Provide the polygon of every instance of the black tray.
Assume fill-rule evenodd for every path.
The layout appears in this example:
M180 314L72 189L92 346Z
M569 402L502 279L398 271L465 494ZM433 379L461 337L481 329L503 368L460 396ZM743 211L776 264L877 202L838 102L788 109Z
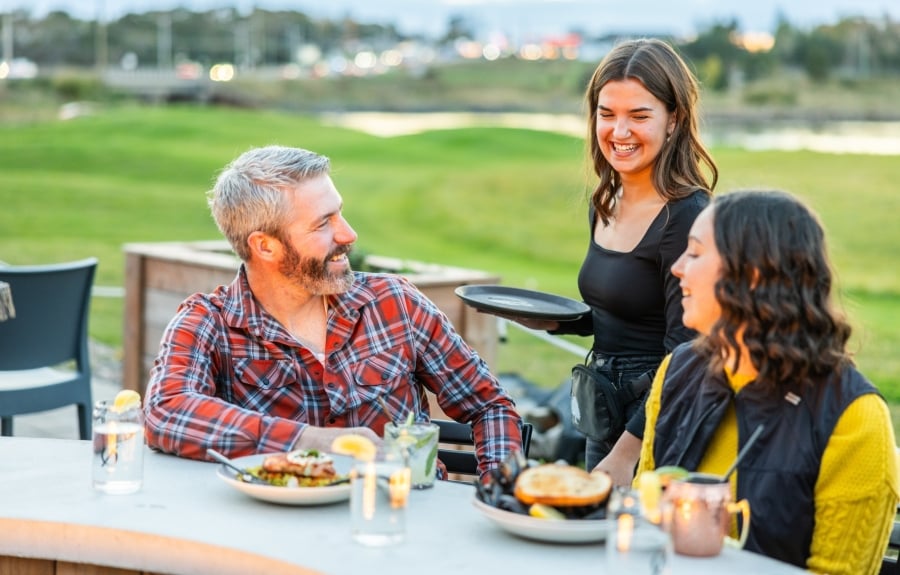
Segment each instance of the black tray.
M497 285L483 285L478 284L461 286L455 289L455 293L468 305L478 310L525 318L564 321L577 320L592 310L587 304L565 297L544 292Z

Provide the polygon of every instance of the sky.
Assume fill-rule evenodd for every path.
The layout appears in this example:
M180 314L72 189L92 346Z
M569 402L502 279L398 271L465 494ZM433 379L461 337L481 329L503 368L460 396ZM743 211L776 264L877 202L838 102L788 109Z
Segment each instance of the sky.
M626 2L607 0L0 0L0 12L23 8L40 17L52 10L64 10L76 17L93 20L99 14L109 21L124 14L180 7L201 11L231 5L246 13L254 7L302 11L314 17L335 19L348 15L359 21L378 23L394 22L405 33L436 36L444 32L449 18L455 15L466 17L481 35L499 31L524 37L531 35L562 34L576 28L593 35L612 33L654 33L687 36L716 22L727 22L735 18L744 32L773 32L780 13L795 26L804 27L836 22L843 17L860 15L879 18L887 14L895 21L900 21L900 0L631 0Z

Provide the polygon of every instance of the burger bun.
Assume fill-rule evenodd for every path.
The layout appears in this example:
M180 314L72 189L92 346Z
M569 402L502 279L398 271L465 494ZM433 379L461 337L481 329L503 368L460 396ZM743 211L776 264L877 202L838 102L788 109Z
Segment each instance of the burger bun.
M523 503L529 505L537 503L559 507L596 505L604 502L608 497L612 487L612 479L606 472L598 471L590 473L578 467L558 464L542 464L522 471L516 481L514 489L514 496Z

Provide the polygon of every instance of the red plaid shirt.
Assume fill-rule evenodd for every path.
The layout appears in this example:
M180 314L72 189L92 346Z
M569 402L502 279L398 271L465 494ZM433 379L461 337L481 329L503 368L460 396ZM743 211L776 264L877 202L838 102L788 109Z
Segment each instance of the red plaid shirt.
M380 436L387 421L415 411L417 421L429 419L426 390L433 392L443 410L455 420L472 423L481 474L496 466L510 451L521 448L521 422L513 402L477 355L460 337L444 314L406 279L394 275L356 273L356 282L347 293L330 296L325 358L322 364L279 323L257 304L242 268L233 282L208 294L195 294L184 301L163 335L159 354L152 370L145 403L147 444L155 449L203 460L209 447L231 456L291 450L306 426L335 427L369 426ZM385 414L379 398L384 398L391 413Z

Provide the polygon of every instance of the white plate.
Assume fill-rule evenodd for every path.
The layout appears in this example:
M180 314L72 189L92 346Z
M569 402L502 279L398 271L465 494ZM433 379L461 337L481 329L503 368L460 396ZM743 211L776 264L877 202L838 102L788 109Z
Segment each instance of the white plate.
M349 499L351 488L349 483L332 486L316 487L284 487L253 484L241 481L236 478L236 473L225 466L221 465L217 467L217 474L224 482L245 494L256 499L268 502L286 505L319 505L338 502ZM339 475L345 475L349 473L352 467L353 459L349 457L331 454L335 468ZM235 463L244 468L256 467L262 464L266 454L258 454L234 459Z
M518 536L539 541L559 543L592 543L605 541L609 527L608 520L553 520L537 518L517 513L502 510L491 506L475 498L474 505L483 515L506 531Z

